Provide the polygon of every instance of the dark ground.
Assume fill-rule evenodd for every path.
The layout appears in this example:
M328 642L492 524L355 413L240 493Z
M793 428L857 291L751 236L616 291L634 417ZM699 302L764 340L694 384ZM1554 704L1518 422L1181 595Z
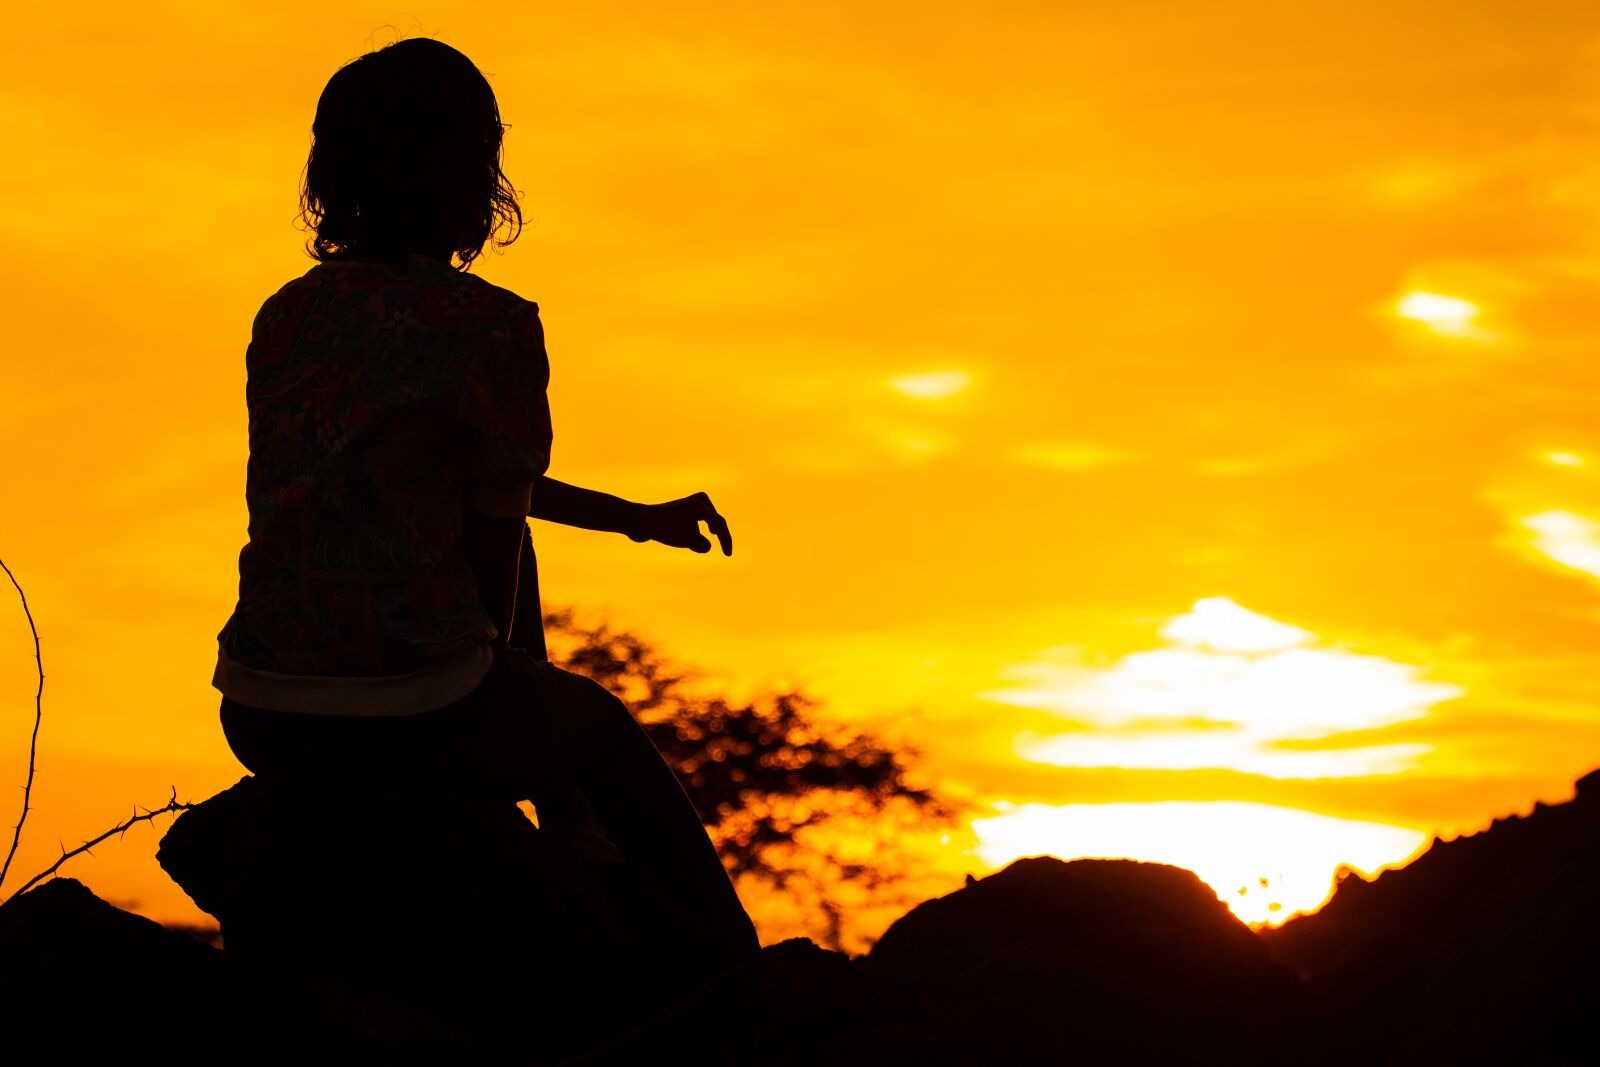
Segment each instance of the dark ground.
M508 934L493 918L509 898L482 883L548 877L549 855L475 868L447 864L371 908L326 880L309 882L299 902L343 900L342 926L273 927L274 951L222 951L106 904L70 878L50 882L0 907L0 1049L9 1063L120 1057L184 1063L225 1059L474 1059L478 1061L731 1064L1250 1061L1588 1062L1600 1014L1595 950L1600 947L1600 774L1580 781L1577 799L1433 848L1409 866L1369 881L1348 877L1322 911L1256 935L1187 870L1128 861L1025 860L914 909L892 926L868 955L853 959L798 940L766 948L758 964L695 990L637 980L637 960L628 961L627 894L580 878L540 892L538 920ZM458 915L463 892L483 924L429 928L426 914ZM316 949L332 940L356 946L350 966L321 966ZM381 917L362 929L349 909Z

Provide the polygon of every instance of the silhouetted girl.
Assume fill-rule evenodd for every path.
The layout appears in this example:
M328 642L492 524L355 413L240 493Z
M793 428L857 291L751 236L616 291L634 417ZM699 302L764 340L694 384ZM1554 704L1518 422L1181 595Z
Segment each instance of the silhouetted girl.
M437 41L414 38L362 56L335 73L318 102L302 197L317 265L267 299L256 318L247 354L249 544L241 551L238 606L222 631L216 677L225 734L237 757L256 774L480 789L511 801L532 799L545 829L558 833L592 823L646 880L711 972L751 958L756 936L691 804L628 710L602 686L545 663L526 516L707 552L703 521L731 553L728 528L705 495L644 506L547 478L552 433L546 397L548 367L537 305L465 272L493 235L514 239L521 222L514 191L500 169L503 128L488 81L463 54Z

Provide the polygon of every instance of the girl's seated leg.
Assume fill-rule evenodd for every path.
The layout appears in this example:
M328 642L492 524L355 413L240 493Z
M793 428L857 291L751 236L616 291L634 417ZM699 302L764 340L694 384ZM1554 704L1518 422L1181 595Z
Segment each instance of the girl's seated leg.
M601 684L514 651L501 655L482 696L493 696L492 728L502 738L484 743L482 751L495 753L496 775L517 775L519 799L533 800L543 828L580 837L595 823L639 875L639 888L647 895L640 905L670 929L659 930L684 965L710 974L754 959L759 950L758 938L695 809L676 778L624 703Z

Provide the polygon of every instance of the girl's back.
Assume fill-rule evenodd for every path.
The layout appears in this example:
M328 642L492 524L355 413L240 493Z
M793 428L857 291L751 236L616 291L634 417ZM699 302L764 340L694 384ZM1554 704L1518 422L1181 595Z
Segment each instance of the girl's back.
M537 305L425 255L385 262L348 260L321 263L268 299L256 318L247 355L250 458L246 493L250 511L250 542L241 553L239 606L221 634L223 660L237 668L295 676L391 676L435 669L495 636L462 545L464 487L469 480L528 482L547 469L552 434L546 400L548 369Z

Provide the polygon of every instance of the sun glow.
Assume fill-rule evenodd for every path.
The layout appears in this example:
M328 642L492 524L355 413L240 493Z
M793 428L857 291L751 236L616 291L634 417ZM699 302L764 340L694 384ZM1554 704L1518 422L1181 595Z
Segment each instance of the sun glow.
M1164 802L1059 805L1029 804L1006 808L992 818L974 820L978 856L997 867L1028 855L1048 854L1064 858L1127 858L1171 864L1195 871L1244 922L1277 924L1296 912L1312 910L1325 901L1339 867L1350 866L1366 874L1406 861L1426 843L1428 836L1418 831L1380 823L1347 820L1290 808L1242 802Z

